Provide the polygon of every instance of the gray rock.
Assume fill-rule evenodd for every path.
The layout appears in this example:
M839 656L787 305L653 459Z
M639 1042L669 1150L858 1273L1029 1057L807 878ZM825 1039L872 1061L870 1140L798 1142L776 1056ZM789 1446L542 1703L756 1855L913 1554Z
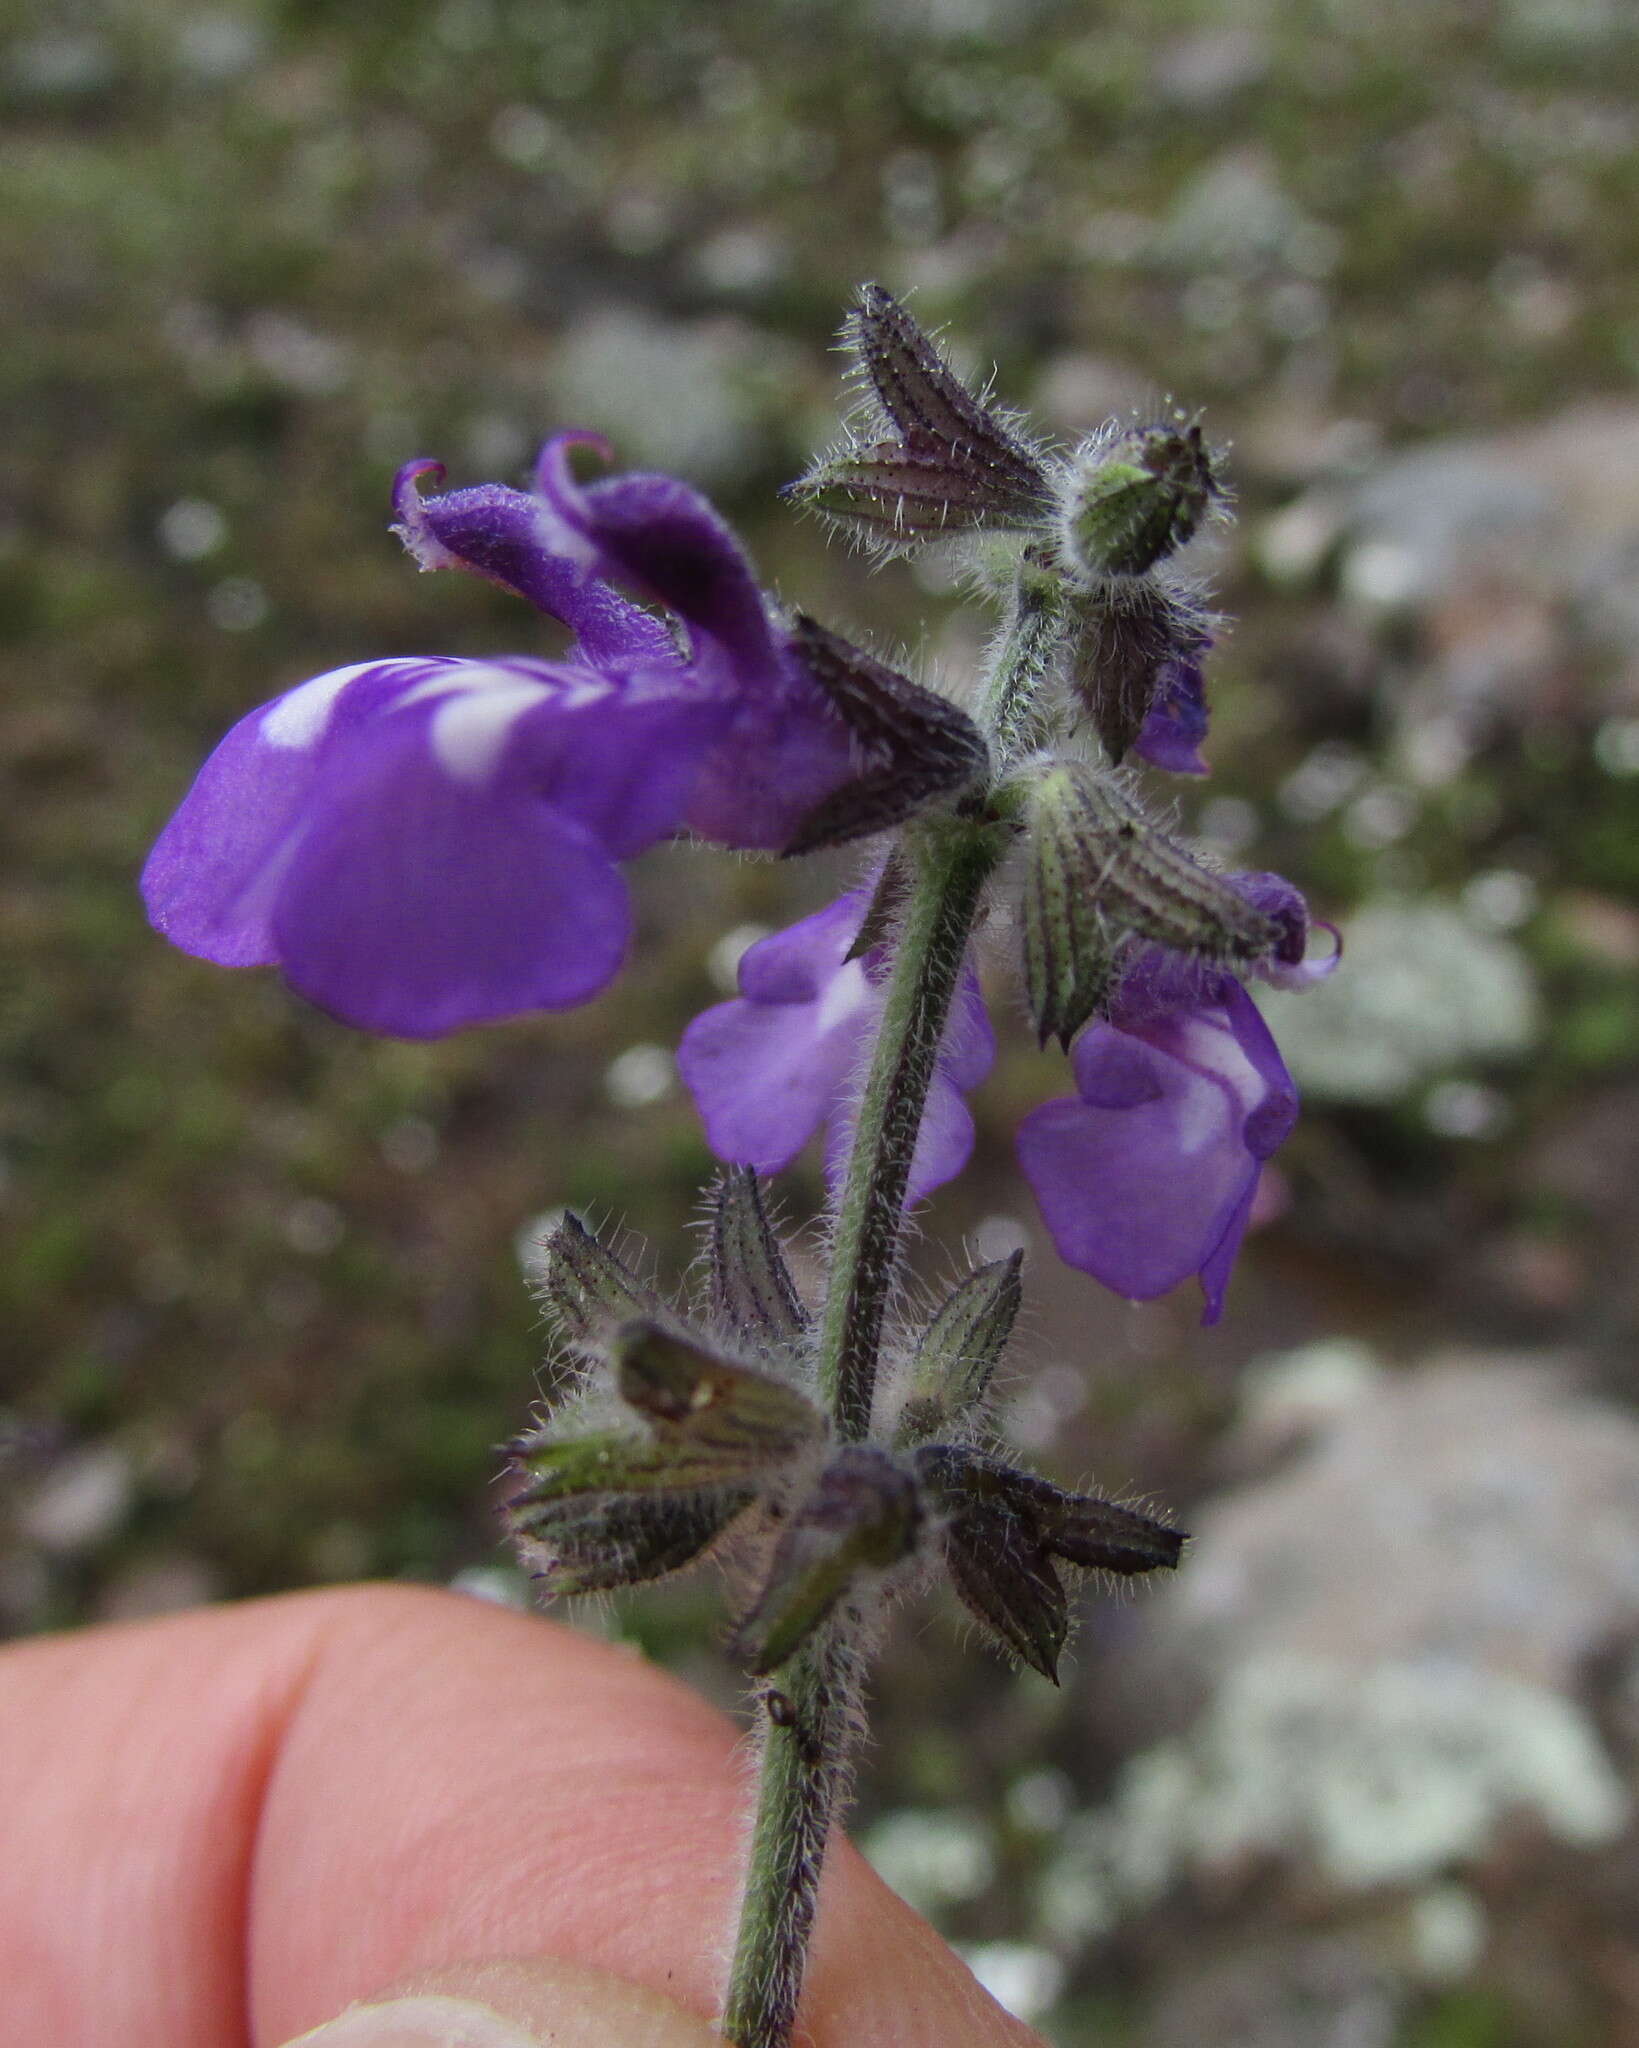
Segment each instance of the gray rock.
M1450 903L1386 899L1365 905L1348 919L1345 962L1336 975L1300 993L1269 992L1259 1000L1301 1090L1316 1098L1353 1103L1389 1103L1426 1082L1469 1063L1519 1059L1530 1051L1540 1031L1540 1007L1530 967L1518 947Z

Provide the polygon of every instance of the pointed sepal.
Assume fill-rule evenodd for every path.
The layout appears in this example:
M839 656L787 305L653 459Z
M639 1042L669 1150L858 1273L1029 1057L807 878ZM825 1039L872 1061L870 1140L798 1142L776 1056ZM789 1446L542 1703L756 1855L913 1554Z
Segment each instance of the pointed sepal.
M526 1565L533 1572L545 1597L556 1597L612 1590L652 1581L696 1563L756 1497L750 1489L724 1489L695 1495L619 1495L599 1500L561 1499L512 1510L513 1529Z
M856 753L856 774L803 818L784 852L793 857L887 830L928 807L986 778L989 754L980 729L954 703L908 679L802 613L793 620L790 644L849 731Z
M977 527L1045 532L1053 517L1052 491L1040 459L985 401L968 389L907 309L881 286L866 285L844 328L844 343L856 366L868 412L863 438L822 460L785 495L815 509L877 546L904 549L954 531Z
M791 1511L773 1551L762 1586L735 1631L735 1649L753 1673L762 1674L783 1663L861 1580L878 1578L913 1554L921 1517L919 1489L911 1473L887 1453L869 1445L849 1445L833 1454L810 1490Z
M1072 1493L971 1447L943 1444L921 1447L913 1462L930 1511L943 1517L942 1551L954 1588L971 1613L995 1635L1004 1648L1056 1682L1058 1660L1068 1632L1068 1603L1054 1559L1081 1569L1101 1569L1128 1576L1176 1566L1185 1539L1182 1532L1116 1503Z
M561 1424L549 1423L543 1430L522 1437L509 1447L513 1465L526 1481L508 1507L512 1526L521 1533L536 1533L563 1502L633 1497L679 1496L710 1490L743 1488L764 1476L767 1461L738 1447L681 1435L651 1437L620 1427L562 1434Z
M1022 1299L1022 1251L989 1263L972 1270L945 1300L924 1332L913 1361L896 1431L896 1443L905 1448L960 1427L978 1410L1008 1342Z
M868 907L858 933L845 958L845 963L862 958L887 942L909 897L912 877L902 849L896 844L891 846L878 875Z
M749 1167L730 1167L720 1174L709 1192L707 1253L710 1309L714 1320L758 1351L780 1351L793 1345L807 1328L809 1317L798 1295L762 1197L759 1178Z
M952 1520L945 1533L945 1558L953 1587L968 1610L1012 1654L1055 1684L1058 1680L1058 1663L1069 1631L1068 1604L1064 1586L1047 1553L1009 1516L996 1509L973 1509Z
M636 1317L663 1319L665 1310L658 1297L572 1213L566 1211L544 1241L539 1292L548 1315L563 1341L579 1346L587 1346L618 1324Z
M901 551L969 529L1044 531L1052 512L1044 479L1024 479L977 457L971 445L955 445L914 430L908 438L843 449L824 458L783 493L790 501L819 512L879 548Z

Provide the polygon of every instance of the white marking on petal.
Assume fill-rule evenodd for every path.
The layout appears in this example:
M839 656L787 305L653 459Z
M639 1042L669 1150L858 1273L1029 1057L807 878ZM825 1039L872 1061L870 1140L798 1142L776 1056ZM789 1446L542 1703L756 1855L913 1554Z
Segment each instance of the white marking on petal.
M1226 1106L1224 1092L1212 1079L1191 1072L1171 1104L1173 1133L1177 1152L1186 1159L1203 1150L1222 1134Z
M470 784L481 784L489 777L506 746L516 721L547 698L550 693L538 684L513 679L510 684L481 689L463 686L439 706L432 719L429 737L433 755L451 777Z
M549 698L562 709L577 710L617 694L617 685L610 677L590 669L565 664L543 665L536 671L524 665L452 660L439 672L426 677L404 693L393 708L402 709L433 699L458 695L475 696L529 689L541 699Z
M1222 1012L1193 1015L1182 1022L1172 1051L1191 1071L1191 1080L1177 1101L1175 1128L1179 1150L1187 1156L1204 1147L1221 1129L1225 1106L1237 1107L1243 1118L1261 1105L1269 1093L1268 1084L1238 1042Z
M588 534L572 525L543 501L536 510L536 539L544 551L566 560L582 573L583 581L596 580L602 564L601 552Z
M818 997L815 1007L814 1028L816 1035L822 1037L853 1020L866 1005L872 992L862 960L845 964L834 976Z
M271 706L260 724L259 737L271 747L294 750L313 747L322 739L340 694L359 676L383 665L374 662L351 665L313 678L282 696Z

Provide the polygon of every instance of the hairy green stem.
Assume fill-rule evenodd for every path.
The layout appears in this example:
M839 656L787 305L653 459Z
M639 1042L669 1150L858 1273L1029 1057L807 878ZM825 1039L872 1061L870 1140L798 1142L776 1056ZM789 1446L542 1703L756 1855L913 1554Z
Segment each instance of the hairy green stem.
M825 1626L774 1675L762 1697L766 1723L749 1871L722 2030L733 2048L788 2048L795 2022L827 1838L834 1812L847 1791L860 1723L864 1656L846 1637L846 1616L840 1626Z
M859 1108L857 1131L838 1207L818 1353L819 1386L842 1440L860 1441L869 1435L881 1334L893 1289L909 1172L941 1043L983 886L999 855L997 835L986 825L944 818L931 828L906 835L914 876L886 989L876 1042Z
M1005 849L1003 831L981 816L944 814L907 827L901 846L912 872L836 1219L826 1299L818 1337L818 1378L839 1439L858 1442L870 1434L882 1334L896 1283L908 1177L946 1024L987 881ZM863 1732L864 1616L844 1610L772 1676L763 1700L768 1717L751 1851L723 2025L731 2048L789 2048L827 1837ZM1053 578L1027 561L976 710L999 770L1029 742L1033 697L1051 661L1062 619Z
M1020 560L1008 609L973 714L989 740L994 771L999 774L1041 740L1040 690L1059 650L1065 624L1066 599L1060 576L1026 552Z

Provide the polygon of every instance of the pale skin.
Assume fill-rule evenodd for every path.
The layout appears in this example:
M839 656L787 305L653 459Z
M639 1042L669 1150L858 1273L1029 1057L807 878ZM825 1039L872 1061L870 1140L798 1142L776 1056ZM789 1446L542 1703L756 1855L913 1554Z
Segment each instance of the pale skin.
M17 2048L271 2048L403 1984L472 1995L531 2021L558 2000L538 1965L484 1970L495 1958L552 1959L615 1976L705 2018L714 2011L752 1775L738 1732L682 1685L630 1654L568 1628L449 1594L377 1586L316 1593L9 1646L0 1656L0 1998ZM817 2048L1040 2048L1039 2037L1000 2012L944 1943L839 1840L829 1857L802 2016ZM659 2039L635 2021L627 2040Z

